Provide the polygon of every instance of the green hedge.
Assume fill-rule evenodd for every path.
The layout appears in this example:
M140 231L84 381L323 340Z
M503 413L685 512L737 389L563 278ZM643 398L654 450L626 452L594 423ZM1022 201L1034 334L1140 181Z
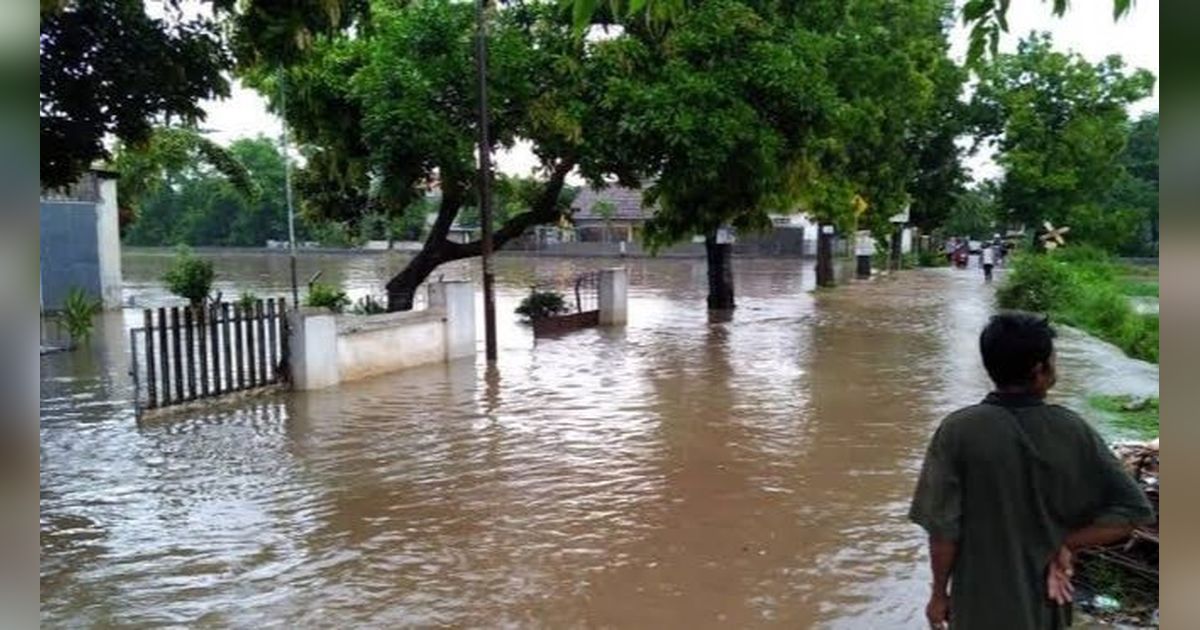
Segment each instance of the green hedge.
M1157 315L1138 314L1129 301L1119 277L1119 269L1104 253L1085 247L1078 247L1047 254L1025 253L1014 256L1009 271L997 291L997 301L1002 308L1047 313L1052 319L1084 330L1116 345L1133 357L1158 363L1159 324Z

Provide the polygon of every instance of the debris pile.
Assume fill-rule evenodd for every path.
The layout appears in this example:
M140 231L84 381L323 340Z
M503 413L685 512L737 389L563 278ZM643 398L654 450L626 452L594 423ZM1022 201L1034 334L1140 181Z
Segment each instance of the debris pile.
M1077 578L1083 609L1109 622L1143 625L1157 625L1158 590L1159 529L1157 519L1154 523L1137 528L1126 541L1106 547L1080 552ZM1121 443L1113 446L1113 451L1141 486L1153 506L1157 518L1159 507L1159 439L1143 443Z

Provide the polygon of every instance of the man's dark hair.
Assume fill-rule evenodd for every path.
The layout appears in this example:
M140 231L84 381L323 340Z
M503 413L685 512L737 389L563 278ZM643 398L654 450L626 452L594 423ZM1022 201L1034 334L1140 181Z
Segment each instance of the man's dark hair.
M1046 317L1019 311L1009 311L992 316L980 336L980 348L984 365L989 375L997 386L1014 386L1025 385L1031 382L1033 369L1039 363L1048 361L1053 349L1054 330Z

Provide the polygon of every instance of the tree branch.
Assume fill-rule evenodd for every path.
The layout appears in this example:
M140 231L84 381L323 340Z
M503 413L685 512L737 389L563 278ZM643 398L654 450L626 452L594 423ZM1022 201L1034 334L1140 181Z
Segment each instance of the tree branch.
M574 160L564 159L554 167L551 176L537 201L529 211L521 213L507 220L493 235L493 248L498 251L508 242L520 236L530 227L555 221L562 215L558 207L558 200L565 183L565 177L574 167ZM441 258L445 262L482 255L482 241L474 241L469 243L456 243L448 242L443 245L444 254Z

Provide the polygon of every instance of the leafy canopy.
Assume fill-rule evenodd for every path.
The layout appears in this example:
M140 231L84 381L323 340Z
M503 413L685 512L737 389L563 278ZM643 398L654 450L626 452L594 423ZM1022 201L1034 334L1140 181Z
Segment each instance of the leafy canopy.
M1112 216L1102 205L1113 183L1122 179L1126 171L1120 160L1129 133L1127 106L1149 95L1154 83L1154 76L1146 70L1127 71L1120 57L1113 55L1094 65L1076 54L1055 51L1047 34L1034 34L1021 42L1016 53L999 55L995 62L980 71L980 80L972 102L979 126L980 137L998 148L997 162L1005 169L999 196L1003 218L1009 223L1038 227L1046 219L1057 225L1070 224L1077 239L1087 227ZM1093 231L1092 238L1122 227L1110 224Z

